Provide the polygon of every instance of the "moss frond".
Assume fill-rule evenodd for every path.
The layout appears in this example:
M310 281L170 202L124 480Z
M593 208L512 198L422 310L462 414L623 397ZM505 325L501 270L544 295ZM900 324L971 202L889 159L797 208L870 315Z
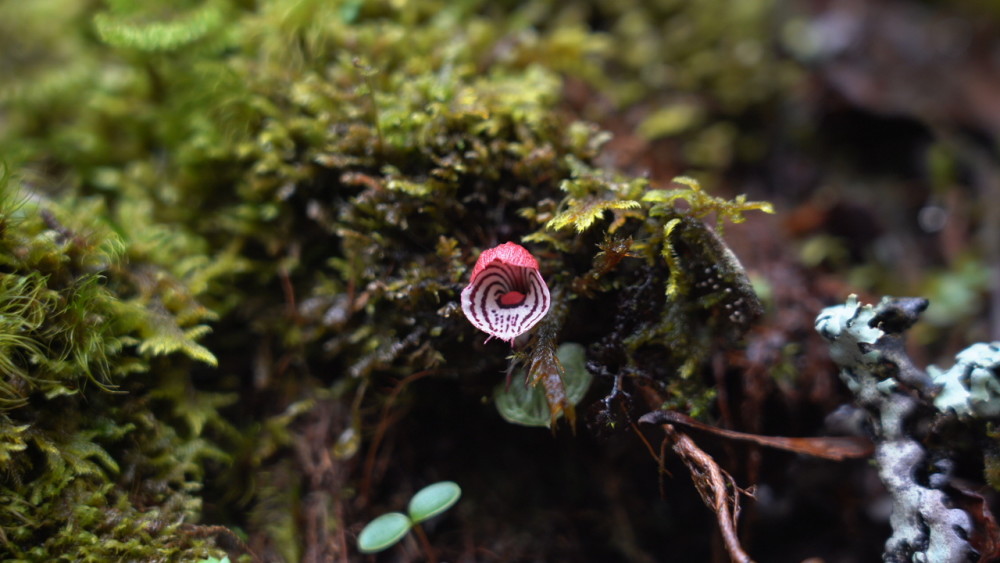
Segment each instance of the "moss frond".
M686 187L672 190L652 190L643 195L642 201L655 203L652 213L666 214L673 210L673 205L676 200L682 199L688 202L689 208L686 213L693 217L701 219L713 213L717 215L718 223L717 227L721 234L724 227L724 221L729 221L733 223L741 223L745 221L744 214L749 211L760 211L771 214L775 212L773 206L768 202L747 201L745 195L741 194L732 200L728 200L711 195L704 191L697 180L689 177L681 176L673 179L674 183L679 184Z
M223 23L221 10L215 5L207 3L200 7L175 16L169 21L147 21L133 14L127 16L108 12L99 13L94 16L94 28L99 38L111 46L149 52L166 52L173 51L200 40L218 29Z

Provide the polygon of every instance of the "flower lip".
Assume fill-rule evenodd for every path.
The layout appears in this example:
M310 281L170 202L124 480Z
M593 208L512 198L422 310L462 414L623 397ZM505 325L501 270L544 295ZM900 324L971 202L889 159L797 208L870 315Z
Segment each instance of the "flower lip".
M461 292L461 304L463 313L474 326L493 337L510 342L533 328L547 313L550 306L550 293L539 271L537 260L523 247L515 243L508 242L482 252L473 269L469 285Z

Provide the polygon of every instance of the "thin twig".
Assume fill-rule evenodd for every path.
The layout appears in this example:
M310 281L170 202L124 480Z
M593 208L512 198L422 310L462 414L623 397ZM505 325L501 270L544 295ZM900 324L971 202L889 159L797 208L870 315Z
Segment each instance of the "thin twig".
M285 300L289 316L298 324L301 324L301 320L296 303L294 287L291 281L289 271L283 267L279 269L278 274Z
M678 424L714 434L728 439L754 443L763 446L838 461L845 459L871 457L875 447L870 440L860 437L796 437L766 436L723 429L702 423L684 414L666 410L658 410L648 413L639 419L641 423L654 424Z
M730 476L717 465L712 457L698 447L686 434L679 432L670 424L661 425L666 434L665 441L669 441L674 452L678 454L689 470L695 485L704 503L715 512L725 546L733 562L749 563L753 560L741 547L736 530L736 520L739 512L738 497L741 491Z
M374 478L373 475L376 455L382 443L390 425L389 411L404 388L410 383L437 372L436 370L424 370L410 375L401 380L393 389L384 402L380 416L379 423L373 436L365 461L363 469L363 478L359 496L365 503L369 496Z
M650 453L651 457L657 462L658 470L658 481L660 498L665 500L665 489L664 476L669 474L665 466L665 443L661 441L661 446L659 454L634 422L630 421L631 427Z

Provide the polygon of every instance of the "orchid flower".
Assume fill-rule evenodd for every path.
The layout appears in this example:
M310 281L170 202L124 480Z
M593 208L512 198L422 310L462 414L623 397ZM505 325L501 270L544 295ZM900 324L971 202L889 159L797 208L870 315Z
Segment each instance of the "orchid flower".
M493 337L512 343L516 337L530 330L546 315L550 306L550 292L539 271L538 262L527 249L513 242L508 242L482 252L473 269L469 285L461 293L461 304L464 314L474 326Z

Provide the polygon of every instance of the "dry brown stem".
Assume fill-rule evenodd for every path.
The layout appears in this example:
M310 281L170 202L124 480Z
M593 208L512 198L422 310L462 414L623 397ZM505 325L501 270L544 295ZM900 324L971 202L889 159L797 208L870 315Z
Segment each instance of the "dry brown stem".
M733 562L748 563L753 561L740 544L736 530L736 526L739 513L739 494L750 494L737 486L733 478L716 464L713 458L698 447L690 437L678 431L670 424L662 424L666 436L664 442L679 456L690 472L694 483L704 503L715 512L724 543Z

